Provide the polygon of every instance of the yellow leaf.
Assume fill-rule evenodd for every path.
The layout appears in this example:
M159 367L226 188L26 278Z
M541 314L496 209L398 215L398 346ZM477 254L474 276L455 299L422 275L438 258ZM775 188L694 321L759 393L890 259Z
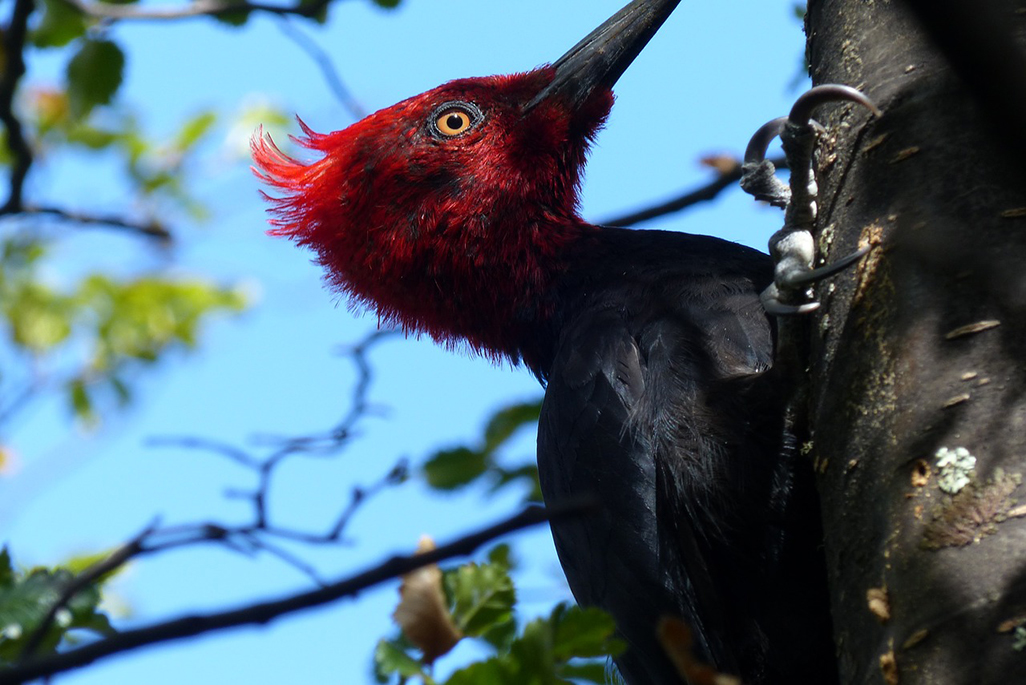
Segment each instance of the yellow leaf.
M6 446L0 446L0 475L7 476L13 475L16 471L18 465L17 456L13 450Z

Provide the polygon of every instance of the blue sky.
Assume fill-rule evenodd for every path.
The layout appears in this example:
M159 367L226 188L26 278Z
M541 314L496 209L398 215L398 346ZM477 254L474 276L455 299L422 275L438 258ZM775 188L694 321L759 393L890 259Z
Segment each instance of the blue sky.
M324 288L308 253L265 235L265 208L245 164L227 157L226 128L194 173L194 189L214 214L203 226L178 225L181 239L173 254L174 271L245 283L256 299L249 313L210 325L199 353L171 359L139 381L137 403L94 434L68 429L62 407L44 402L9 438L21 461L20 473L0 485L0 536L25 563L54 563L76 552L108 548L133 535L159 514L165 523L240 519L245 510L223 496L225 488L251 485L250 474L207 453L147 446L153 436L193 435L246 444L254 433L303 434L329 428L346 410L355 373L336 350L375 329L374 316L356 316ZM805 43L790 0L715 2L684 2L621 80L612 117L593 150L582 197L584 215L593 221L667 197L709 179L696 159L707 152L740 152L756 127L788 110ZM337 2L327 27L297 24L330 55L343 79L368 112L453 78L525 70L554 59L622 5L625 0L522 0L516 3L404 0L397 11L383 11L366 0ZM297 460L286 469L274 492L274 512L281 520L318 529L332 519L354 484L373 482L403 456L417 463L435 449L473 439L496 408L541 394L536 382L523 370L441 350L426 341L390 339L372 353L376 379L370 397L388 412L368 419L345 454L331 462ZM258 16L240 30L206 19L175 23L121 23L109 32L128 52L127 80L120 97L134 108L148 131L170 133L182 118L208 107L230 115L246 100L265 98L324 132L352 123L311 60L279 31L272 19ZM390 633L396 586L392 584L350 601L283 619L265 628L245 629L136 652L61 678L67 684L222 682L368 682L371 651L378 638ZM136 613L124 625L147 623L196 610L211 611L303 588L305 578L273 558L248 559L213 547L171 553L134 564L114 588ZM327 577L340 577L394 552L409 551L424 532L442 541L513 512L519 500L515 492L493 499L478 491L455 497L439 498L414 481L371 500L351 524L352 545L309 553ZM782 218L734 190L716 201L646 227L711 234L763 248ZM125 237L91 231L62 242L58 262L71 272L88 268L130 272L160 266L168 258ZM123 201L110 177L83 160L39 165L29 189L38 196L55 193L72 206L114 209ZM523 569L519 579L524 611L538 614L568 595L545 529L515 538ZM44 83L58 79L62 62L44 53L30 61L30 79ZM533 435L521 435L510 455L531 456Z

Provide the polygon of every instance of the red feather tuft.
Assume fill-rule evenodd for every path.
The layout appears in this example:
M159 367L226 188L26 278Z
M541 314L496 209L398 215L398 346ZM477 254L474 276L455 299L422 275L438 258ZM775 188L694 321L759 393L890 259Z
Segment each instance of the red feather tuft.
M269 235L292 237L301 241L312 229L309 219L315 214L319 188L323 187L322 176L329 171L330 161L326 156L315 162L305 164L284 153L261 126L251 139L250 145L255 166L251 167L253 173L265 183L283 192L284 196L274 197L261 190L261 195L271 203L274 217L270 222L274 228L268 231ZM303 147L326 154L331 150L330 135L319 134L308 127L302 119L296 118L303 131L303 137L289 136L292 140Z

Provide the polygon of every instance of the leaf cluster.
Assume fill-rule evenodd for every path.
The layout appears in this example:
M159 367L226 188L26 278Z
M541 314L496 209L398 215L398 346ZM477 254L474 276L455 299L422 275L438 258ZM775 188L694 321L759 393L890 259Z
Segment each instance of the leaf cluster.
M453 672L447 679L437 680L417 655L416 649L403 636L379 642L374 658L374 673L378 682L386 683L395 679L402 684L414 677L429 685L476 685L480 683L493 683L497 685L543 685L573 682L605 683L606 679L606 659L621 652L624 645L614 636L615 628L612 619L598 609L584 609L564 603L557 605L548 616L534 619L519 627L515 614L516 592L510 573L512 566L509 545L501 544L489 551L486 563L469 563L443 572L443 585L451 617L465 637L474 639L490 650L492 655Z
M520 430L536 424L540 415L541 400L513 404L497 411L488 420L482 438L476 446L461 446L440 450L429 457L423 466L422 473L429 486L440 491L454 491L478 482L486 482L491 492L519 483L527 484L526 501L541 502L541 495L536 466L533 457L522 464L512 467L503 466L500 462L501 451Z
M34 369L35 379L54 378L35 390L63 389L76 417L88 421L97 420L96 394L108 392L122 405L130 400L130 389L124 375L140 365L150 365L173 349L189 349L195 346L201 324L211 313L241 310L246 302L238 290L194 279L171 280L162 277L146 276L122 280L102 273L89 274L66 290L49 284L40 269L47 247L34 238L12 237L0 242L0 328L6 335L8 344ZM0 391L4 388L6 377L0 377Z
M52 606L57 602L73 579L79 567L88 566L92 558L73 560L64 566L51 568L36 568L22 573L14 569L7 547L0 550L0 667L13 663L22 658L30 641L38 640L33 653L43 655L55 652L60 645L74 641L74 631L87 631L101 636L115 633L106 614L99 609L101 583L86 586L74 594L56 614L43 636L36 636Z

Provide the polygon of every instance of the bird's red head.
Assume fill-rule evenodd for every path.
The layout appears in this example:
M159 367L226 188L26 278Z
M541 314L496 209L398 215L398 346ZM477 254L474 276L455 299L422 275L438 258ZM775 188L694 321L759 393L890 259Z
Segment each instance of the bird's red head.
M557 294L552 289L571 258L574 245L594 229L579 218L577 211L579 186L587 148L610 112L613 85L680 0L633 0L552 65L519 75L457 80L378 112L344 130L321 135L303 126L305 136L296 141L321 156L308 164L292 159L261 134L252 141L257 174L279 192L273 201L273 234L287 236L315 250L332 283L356 304L373 306L382 320L449 344L465 339L477 351L520 359L554 310Z
M341 131L320 135L303 126L305 136L296 142L322 155L308 164L284 155L268 137L255 137L252 147L259 177L279 191L273 202L273 234L287 236L315 250L332 284L357 303L373 306L383 320L448 343L465 338L475 349L516 357L516 329L547 315L546 291L562 269L569 244L590 228L577 216L578 190L587 147L606 118L613 101L609 88L593 92L584 106L572 107L555 97L524 110L526 105L553 79L553 68L543 68L526 74L458 80L386 108Z

